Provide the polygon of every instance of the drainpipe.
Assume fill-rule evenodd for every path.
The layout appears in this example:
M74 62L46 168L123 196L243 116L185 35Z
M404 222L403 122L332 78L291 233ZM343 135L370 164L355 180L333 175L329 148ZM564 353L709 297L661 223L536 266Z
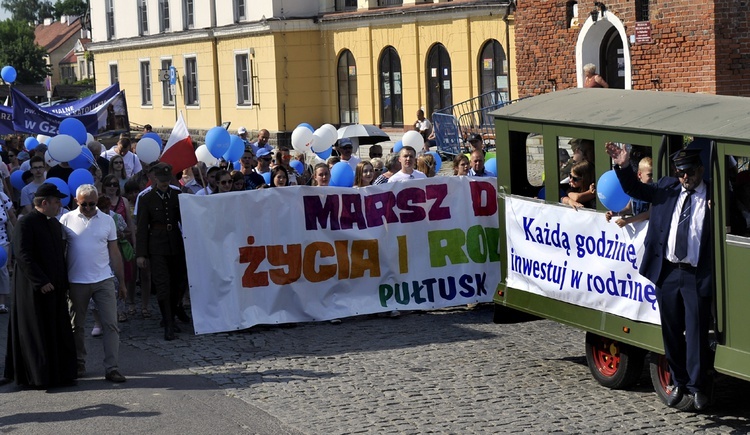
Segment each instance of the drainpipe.
M214 78L213 82L215 103L215 114L216 120L215 125L221 125L223 121L222 118L222 111L220 88L218 57L217 47L218 41L212 30L210 30L209 33L211 40L211 46L213 66L213 72Z
M511 49L509 15L510 17L511 11L516 11L516 0L509 0L505 13L502 19L505 23L506 27L506 43L507 51L508 69L507 73L508 79L508 97L509 101L513 100L511 92L513 88L512 86L511 73L511 55L512 51Z

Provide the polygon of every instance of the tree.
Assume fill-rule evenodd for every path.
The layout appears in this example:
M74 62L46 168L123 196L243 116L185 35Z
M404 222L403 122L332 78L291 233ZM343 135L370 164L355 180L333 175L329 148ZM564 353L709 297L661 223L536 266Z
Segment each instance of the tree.
M85 16L88 12L88 6L87 1L83 0L58 0L54 5L55 17L59 19L61 16L66 15L80 17Z
M45 60L47 53L45 49L37 45L34 41L34 30L24 21L6 20L0 22L0 44L3 48L0 52L0 65L9 65L14 67L17 72L16 83L25 84L31 84L40 83L50 72Z
M53 6L49 0L1 0L0 5L4 9L12 14L12 19L22 21L26 23L33 22L42 22L46 18L53 17L55 11Z

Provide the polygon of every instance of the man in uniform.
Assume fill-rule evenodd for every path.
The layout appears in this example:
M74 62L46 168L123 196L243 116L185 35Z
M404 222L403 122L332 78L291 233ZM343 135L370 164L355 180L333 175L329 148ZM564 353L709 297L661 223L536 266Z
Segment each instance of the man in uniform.
M615 170L624 191L634 198L651 202L650 222L644 244L644 253L639 273L656 284L656 295L659 306L665 355L671 371L674 387L667 400L667 406L676 407L687 393L691 395L695 409L700 411L708 407L707 381L711 360L708 333L710 326L713 283L710 248L713 242L709 224L710 204L709 200L710 188L703 180L704 169L700 157L700 149L683 149L672 155L672 160L676 169L675 177L664 177L654 184L640 183L630 165L628 151L610 142L605 148L615 164Z
M178 188L171 186L172 176L172 167L165 163L158 163L150 169L156 180L154 188L140 198L138 205L136 249L138 267L150 266L152 285L155 289L165 329L165 340L173 340L175 331L174 317L178 311L178 305L182 299L187 284L185 280L187 275L184 248L181 231L181 220L178 196L180 192Z

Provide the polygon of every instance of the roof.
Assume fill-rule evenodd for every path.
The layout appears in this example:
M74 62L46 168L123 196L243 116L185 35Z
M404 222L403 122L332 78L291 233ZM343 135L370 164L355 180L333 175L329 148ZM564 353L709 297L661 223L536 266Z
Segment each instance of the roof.
M78 17L66 24L58 21L53 22L51 25L46 26L42 23L37 25L35 29L35 43L44 48L50 53L54 51L70 39L79 35L82 27L80 20Z
M575 88L523 99L491 112L498 119L537 122L548 124L648 133L686 135L718 139L730 139L750 141L750 98L742 97L673 92L643 91L612 89L591 89Z
M77 62L77 57L74 50L70 50L60 61L59 64L76 64Z

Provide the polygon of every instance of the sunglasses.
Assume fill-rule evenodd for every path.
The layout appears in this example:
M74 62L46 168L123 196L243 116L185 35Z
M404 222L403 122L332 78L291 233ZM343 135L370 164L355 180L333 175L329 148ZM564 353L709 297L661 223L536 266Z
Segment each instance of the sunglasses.
M223 180L219 182L221 185L228 185L232 183L232 180Z
M570 181L572 181L577 182L581 180L581 178L580 177L576 177L571 175L570 177Z
M82 207L95 207L97 203L95 202L83 202L79 204Z
M694 176L696 172L696 168L687 168L689 169L681 170L677 170L676 173L676 177L679 178L683 178L686 174L689 178L690 177Z
M107 187L119 187L119 183L108 183L103 186Z
M266 157L259 159L265 161L271 162L270 161L273 159L269 157L270 158L264 158Z
M10 158L14 158L17 156L13 154L8 154L8 157Z
M382 157L382 153L373 153L372 156L373 158L377 157L378 158Z

